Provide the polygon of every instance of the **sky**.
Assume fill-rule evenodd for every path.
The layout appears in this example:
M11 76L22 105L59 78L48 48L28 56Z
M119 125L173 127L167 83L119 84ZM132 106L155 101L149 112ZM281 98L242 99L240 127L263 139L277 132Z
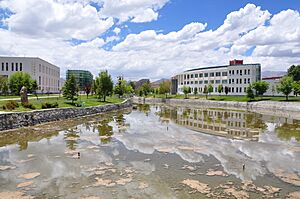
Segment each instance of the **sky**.
M230 59L243 59L245 63L261 63L263 71L284 71L291 65L300 63L300 0L294 0L209 0L205 1L195 0L0 0L0 56L18 56L39 57L61 67L61 77L65 77L66 69L86 69L96 75L103 70L107 70L115 78L121 75L128 80L137 80L143 78L149 78L155 80L162 78L168 78L188 69L211 66L226 65Z

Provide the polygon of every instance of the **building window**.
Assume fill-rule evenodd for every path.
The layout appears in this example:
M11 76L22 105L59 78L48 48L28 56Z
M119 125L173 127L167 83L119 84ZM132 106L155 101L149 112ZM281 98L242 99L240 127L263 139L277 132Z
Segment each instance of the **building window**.
M7 72L9 68L8 67L8 63L6 63L6 70Z
M240 70L240 74L242 77L242 70Z
M202 84L203 82L204 81L199 81L199 84Z
M246 93L246 87L244 87L244 93Z
M227 84L227 80L222 80L222 84Z
M231 79L229 79L229 84L231 84Z
M238 89L240 88L236 87L236 93L238 93Z
M204 84L208 84L208 80L206 80L205 79Z
M186 75L184 75L184 79L186 79Z
M247 70L245 69L244 71L244 75L247 75Z
M198 81L195 81L195 84L198 84Z
M227 72L222 72L222 76L227 76Z
M232 79L232 84L234 84L234 79Z
M41 85L41 76L39 76L39 85Z
M248 69L248 75L250 75L250 69Z
M4 71L4 63L2 63L2 71Z
M11 63L11 71L14 71L14 63Z
M198 78L198 74L195 74L195 78Z
M214 77L214 73L210 73L210 77Z
M214 84L214 80L210 80L210 83L213 84Z
M22 71L22 63L20 63L20 71Z
M188 73L187 78L188 80L190 77Z
M220 82L220 80L216 80L216 84L219 84Z
M240 84L242 84L242 79L240 79Z
M218 77L221 76L221 72L216 72L216 76Z
M232 75L234 75L234 70L232 70Z
M248 84L250 84L250 78L248 78Z
M229 75L231 75L231 70L229 70Z
M200 73L199 76L201 79L203 77L203 73Z
M242 93L242 87L240 87L239 92Z
M194 77L192 73L191 76L192 79Z
M204 73L204 77L208 77L208 73Z
M247 83L247 79L245 77L244 82L245 85Z
M193 81L191 81L191 84L193 84Z

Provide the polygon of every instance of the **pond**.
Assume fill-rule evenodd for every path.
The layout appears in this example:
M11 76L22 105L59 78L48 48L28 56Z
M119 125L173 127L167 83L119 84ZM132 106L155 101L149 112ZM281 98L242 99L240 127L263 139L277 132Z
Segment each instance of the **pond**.
M136 110L126 109L110 113L56 122L4 132L0 132L0 198L95 198L133 198L183 198L269 198L280 197L300 198L300 121L291 119L237 110L177 107L158 105L138 105Z

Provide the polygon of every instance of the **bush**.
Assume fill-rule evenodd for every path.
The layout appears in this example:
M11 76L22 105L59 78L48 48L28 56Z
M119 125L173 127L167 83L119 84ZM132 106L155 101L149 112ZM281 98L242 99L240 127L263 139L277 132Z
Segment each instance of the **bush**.
M35 109L37 108L31 103L27 102L26 103L22 103L22 105L24 108Z
M12 100L8 101L4 106L3 104L3 108L2 106L3 110L7 110L6 109L10 110L14 110L14 109L19 107L19 104L15 101L10 101Z
M45 102L47 103L43 103L42 105L42 109L54 108L58 108L58 103L57 102L53 103Z

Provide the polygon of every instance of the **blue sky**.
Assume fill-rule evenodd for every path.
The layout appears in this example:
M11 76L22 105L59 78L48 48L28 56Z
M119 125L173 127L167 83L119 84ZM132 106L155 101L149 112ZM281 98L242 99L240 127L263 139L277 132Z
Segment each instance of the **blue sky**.
M299 15L300 1L292 0L257 1L237 0L212 0L208 1L192 0L66 0L1 0L0 5L0 37L2 41L0 48L0 55L11 56L38 56L60 66L63 77L66 70L72 68L86 68L96 75L100 70L107 69L115 76L122 75L130 79L149 78L154 79L167 78L187 69L204 66L227 64L230 59L236 58L243 59L247 62L260 62L264 70L285 70L290 64L300 64L300 19Z

